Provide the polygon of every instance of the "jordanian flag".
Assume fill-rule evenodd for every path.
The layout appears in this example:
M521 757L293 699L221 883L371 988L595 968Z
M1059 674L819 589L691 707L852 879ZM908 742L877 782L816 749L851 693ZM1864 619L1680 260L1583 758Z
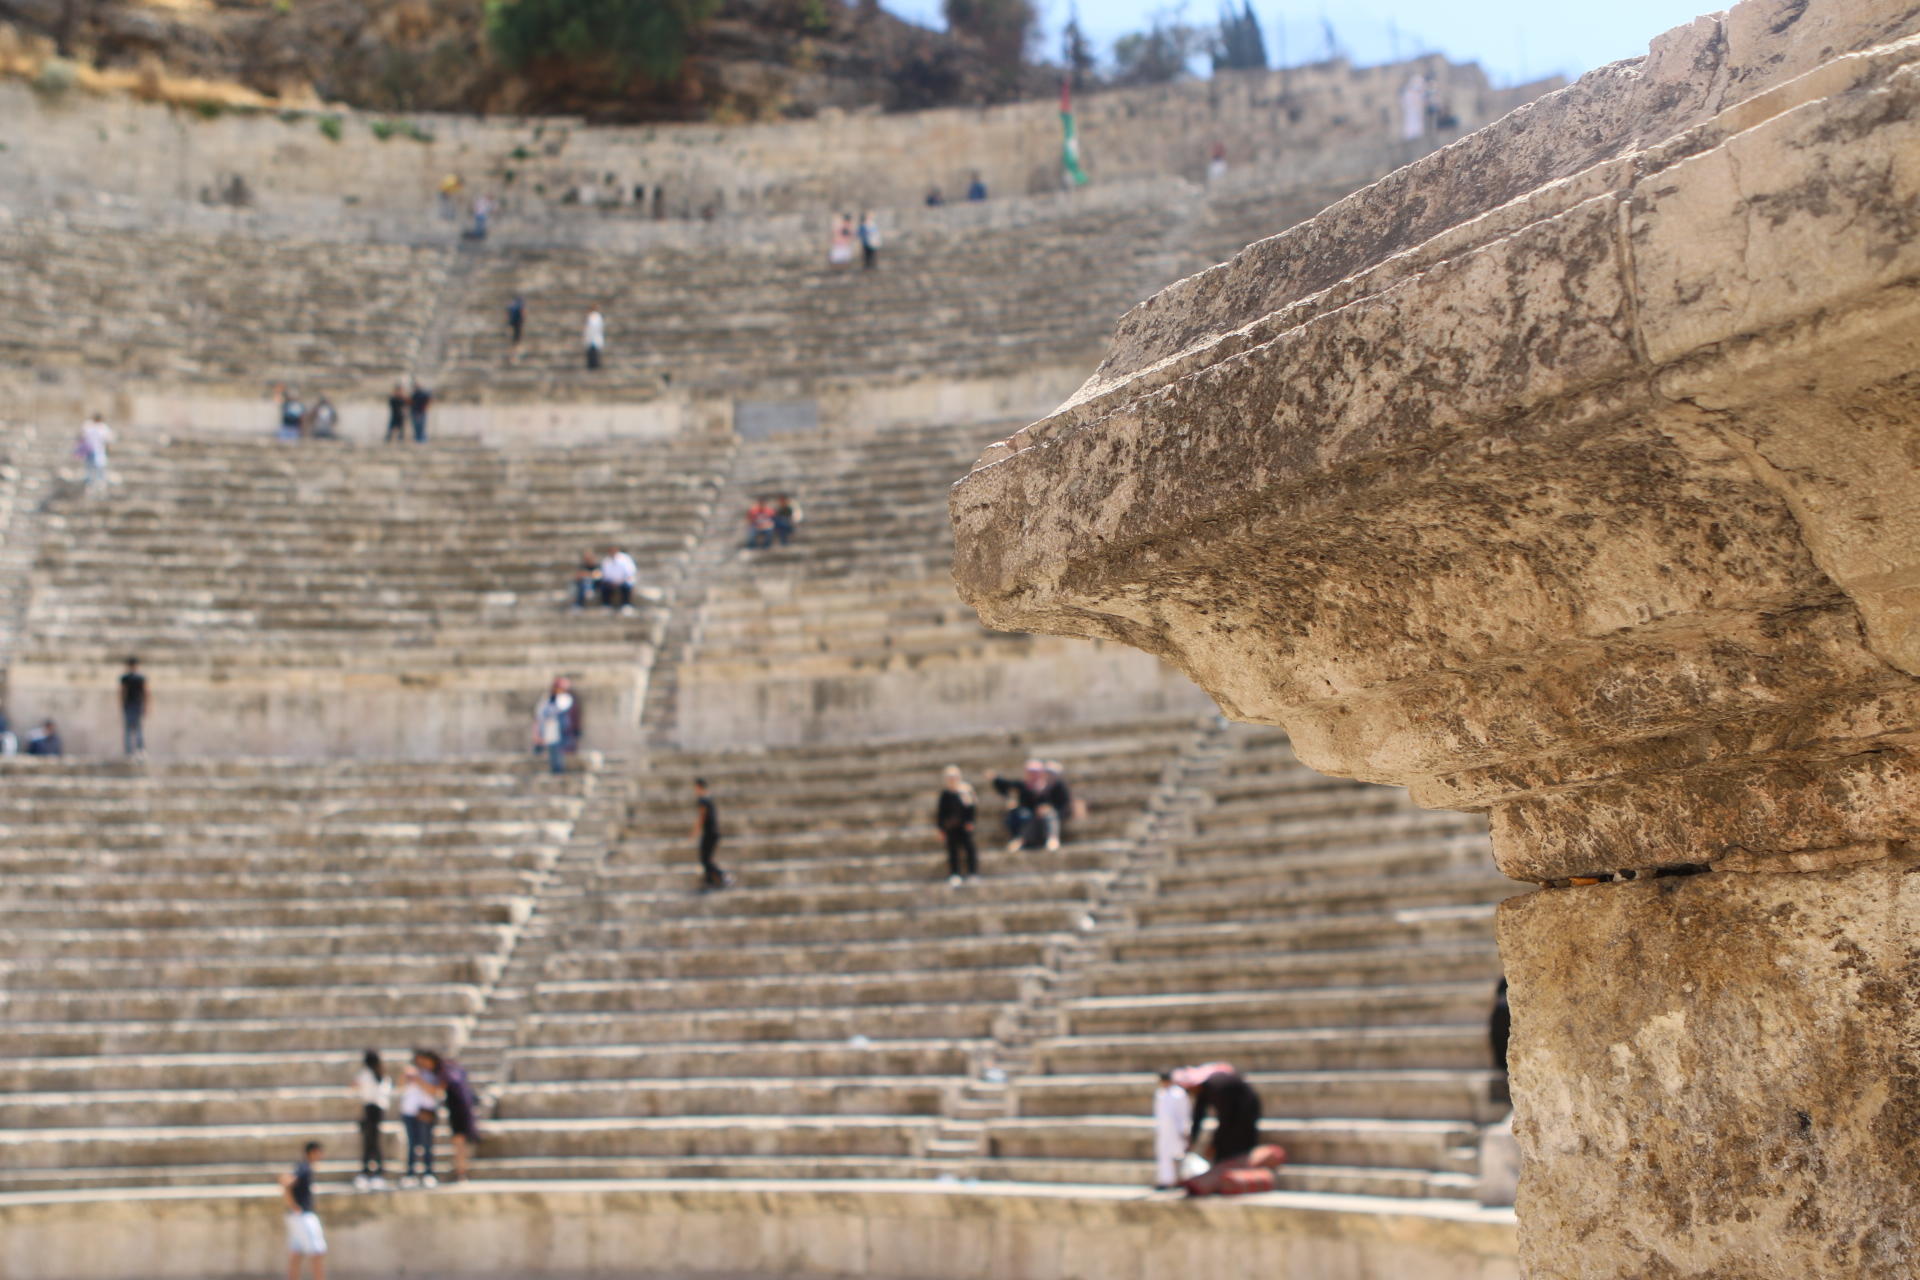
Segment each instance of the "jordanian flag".
M1089 179L1081 164L1077 131L1070 100L1070 82L1063 79L1060 107L1063 137L1062 165L1068 182L1073 186L1085 185Z

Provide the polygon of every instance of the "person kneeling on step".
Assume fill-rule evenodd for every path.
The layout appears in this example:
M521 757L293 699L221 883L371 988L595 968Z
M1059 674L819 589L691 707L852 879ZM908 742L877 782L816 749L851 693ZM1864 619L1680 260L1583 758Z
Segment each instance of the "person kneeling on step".
M1192 1102L1192 1118L1188 1147L1189 1155L1199 1153L1201 1136L1210 1110L1217 1119L1207 1154L1212 1166L1182 1183L1190 1196L1246 1194L1274 1190L1277 1181L1272 1171L1286 1161L1283 1147L1259 1142L1261 1103L1256 1090L1228 1063L1214 1063L1174 1070L1171 1082L1187 1092Z

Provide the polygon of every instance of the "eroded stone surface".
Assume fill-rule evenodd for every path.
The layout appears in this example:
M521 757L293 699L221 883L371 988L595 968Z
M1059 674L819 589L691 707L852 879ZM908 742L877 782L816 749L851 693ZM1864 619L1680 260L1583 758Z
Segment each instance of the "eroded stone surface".
M1529 1163L1520 1198L1523 1261L1532 1280L1619 1277L1766 1280L1909 1275L1915 1259L1920 1157L1910 1138L1920 1120L1914 1049L1920 1030L1915 945L1920 942L1920 860L1909 857L1803 875L1698 876L1526 895L1503 905L1500 928L1514 1021L1513 1080L1525 1100L1516 1129Z

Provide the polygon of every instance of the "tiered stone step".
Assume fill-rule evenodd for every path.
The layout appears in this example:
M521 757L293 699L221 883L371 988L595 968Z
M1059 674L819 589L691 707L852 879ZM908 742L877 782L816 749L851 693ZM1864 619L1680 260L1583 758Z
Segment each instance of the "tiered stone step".
M396 245L256 239L243 234L208 235L119 229L108 233L37 220L0 226L0 275L8 281L7 304L0 316L0 364L96 376L104 368L126 379L217 384L253 397L277 381L292 382L309 393L380 395L411 366L422 323L444 273L446 250Z
M613 443L564 449L497 449L450 441L405 451L342 443L289 449L271 441L220 437L144 438L135 433L113 456L119 484L112 501L67 500L47 516L37 564L37 595L30 623L35 646L61 654L163 649L334 652L349 644L364 651L394 645L416 661L424 648L480 653L630 644L648 638L648 623L563 617L577 558L618 540L640 564L642 584L660 581L686 552L718 482L717 442ZM347 662L374 656L351 651Z
M344 1093L363 1049L374 1046L398 1060L416 1043L457 1053L481 1010L514 933L580 809L584 773L555 778L526 759L322 765L132 766L18 759L0 764L7 797L0 805L0 1103L0 1189L120 1184L196 1180L202 1168L277 1165L304 1133L348 1151L352 1108Z
M449 336L448 383L455 386L487 386L489 395L627 399L667 387L733 391L775 385L945 374L975 376L1085 360L1096 354L1117 315L1172 277L1157 250L1180 217L1174 209L1086 209L1009 228L920 232L890 242L875 271L829 270L820 251L743 249L715 255L663 250L632 256L569 250L499 249L478 263ZM585 370L581 333L586 310L597 304L605 313L608 329L607 360L599 371ZM517 360L511 360L503 308L516 293L527 300L527 329Z
M1503 1113L1485 1033L1499 963L1491 934L1492 905L1517 887L1494 874L1478 818L1416 810L1400 792L1322 777L1298 764L1283 736L1272 729L1228 729L1227 750L1148 895L1131 905L1131 927L1102 932L1097 956L1077 969L1072 990L1055 1005L1057 1028L1031 1046L1031 1071L1012 1081L1013 1114L986 1121L992 1154L1036 1177L1052 1163L1077 1172L1112 1161L1111 1180L1150 1178L1152 1073L1184 1063L1229 1060L1254 1079L1264 1098L1263 1134L1290 1150L1285 1184L1398 1195L1471 1195L1478 1126Z
M402 755L426 757L522 747L541 687L558 673L576 680L589 743L613 749L636 737L648 666L668 618L661 587L675 579L708 515L726 460L727 444L707 437L540 448L439 440L424 450L338 442L291 447L263 438L128 435L113 457L117 484L107 500L70 495L44 517L25 638L17 655L17 709L62 720L77 751L113 750L112 675L127 653L142 656L155 692L148 744L161 754ZM641 591L630 614L570 609L573 577L582 555L618 543L638 561Z
M1011 1012L1046 975L1058 950L1086 930L1103 886L1141 822L1169 755L1192 738L1192 722L1153 722L1054 735L998 735L860 747L656 754L634 783L625 830L544 966L500 1095L499 1114L525 1126L511 1156L580 1171L608 1168L607 1159L646 1156L670 1133L718 1175L767 1170L770 1156L799 1164L825 1155L895 1159L895 1175L936 1152L947 1114ZM981 816L982 879L951 888L932 814L944 764L960 764L981 785L1035 753L1059 761L1093 806L1059 853L1006 854L997 797L987 789ZM690 841L693 776L710 780L727 837L719 856L739 882L727 891L702 896ZM591 1117L613 1115L631 1121L614 1136L599 1135ZM821 1146L838 1124L840 1148Z

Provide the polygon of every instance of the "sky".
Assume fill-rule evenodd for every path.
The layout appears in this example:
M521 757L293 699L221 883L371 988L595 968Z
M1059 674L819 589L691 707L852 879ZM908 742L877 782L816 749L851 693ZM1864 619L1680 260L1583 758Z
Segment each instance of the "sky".
M1430 0L1365 0L1361 3L1276 4L1271 0L1254 0L1254 10L1266 33L1269 55L1278 65L1282 38L1287 63L1317 60L1328 52L1324 21L1331 26L1340 51L1361 65L1439 51L1458 61L1478 61L1499 85L1512 84L1558 73L1569 78L1606 63L1642 54L1652 36L1720 6L1711 0L1614 0L1580 4L1557 0L1475 0L1453 8ZM1150 26L1156 14L1180 12L1169 0L1077 0L1081 25L1104 59L1115 37ZM1037 0L1042 9L1044 54L1057 59L1060 29L1067 19L1069 0ZM886 0L885 7L905 18L940 27L941 0ZM1188 0L1183 19L1193 23L1209 23L1218 17L1219 0Z

